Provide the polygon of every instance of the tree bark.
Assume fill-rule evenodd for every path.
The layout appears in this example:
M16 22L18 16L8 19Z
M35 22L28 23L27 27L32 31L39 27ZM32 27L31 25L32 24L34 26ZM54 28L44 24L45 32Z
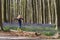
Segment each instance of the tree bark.
M1 30L3 30L2 21L2 11L1 0L0 1L0 24Z
M6 0L4 0L4 22L7 22L6 17Z
M48 16L49 20L48 18L49 24L51 24L51 16L50 5L50 0L46 0L48 1Z
M57 21L58 29L60 29L60 0L56 0L57 8Z

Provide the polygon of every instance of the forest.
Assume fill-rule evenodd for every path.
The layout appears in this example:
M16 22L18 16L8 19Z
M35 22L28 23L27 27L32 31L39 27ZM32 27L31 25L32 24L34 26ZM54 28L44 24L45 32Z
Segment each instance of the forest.
M43 24L45 27L45 23L47 25L51 25L55 26L55 28L57 31L60 27L60 0L0 0L0 24L2 31L3 29L3 23L11 23L9 24L15 23L18 21L14 20L18 15L22 15L24 20L22 20L22 24L28 24L26 25L31 24L29 25L33 24L31 25L36 24L40 24L38 25ZM36 28L36 30L37 30L37 29Z
M56 0L2 0L2 16L3 22L7 22L6 21L11 23L12 22L13 22L15 17L20 14L23 15L24 21L23 19L23 23L31 23L44 24L56 24L57 22L57 13Z
M3 21L6 22L7 21L11 23L13 20L14 22L13 18L14 18L18 15L20 14L23 15L24 20L23 23L31 23L44 24L56 24L56 21L57 17L56 19L57 13L56 7L57 9L56 4L56 0L3 0L5 1L2 0L2 11ZM29 19L29 20L28 21L28 19Z

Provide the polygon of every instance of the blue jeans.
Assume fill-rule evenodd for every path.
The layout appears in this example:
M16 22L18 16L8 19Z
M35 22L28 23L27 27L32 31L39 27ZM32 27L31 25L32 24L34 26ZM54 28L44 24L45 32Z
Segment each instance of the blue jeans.
M19 24L19 28L21 28L22 23L20 21Z

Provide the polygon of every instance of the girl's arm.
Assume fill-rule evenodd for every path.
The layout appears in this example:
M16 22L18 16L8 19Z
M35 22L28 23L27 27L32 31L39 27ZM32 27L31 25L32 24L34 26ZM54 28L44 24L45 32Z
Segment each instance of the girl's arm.
M23 20L25 19L21 18L19 18Z
M24 20L23 17L22 20Z

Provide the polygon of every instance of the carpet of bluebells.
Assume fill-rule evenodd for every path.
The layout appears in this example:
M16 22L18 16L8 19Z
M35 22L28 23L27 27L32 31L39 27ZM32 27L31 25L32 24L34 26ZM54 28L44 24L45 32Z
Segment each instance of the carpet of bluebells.
M22 24L22 27L20 29L24 31L37 32L44 34L49 34L47 35L54 34L58 31L55 30L55 25L53 24L33 24L26 23ZM17 30L18 27L19 29L19 27L18 23L12 22L14 23L5 23L7 22L3 23L3 27L5 27L5 29L9 30L10 29Z
M33 30L34 29L36 30L34 31L38 31L42 30L40 31L45 30L54 30L55 26L54 24L33 24L26 23L22 24L22 29L25 30L26 30L27 27L27 31L29 29ZM10 27L11 29L14 28L18 28L19 27L18 23L14 22L10 23L5 22L4 24L3 22L3 27ZM29 30L29 31L30 31L31 30Z
M53 24L35 24L25 23L21 25L23 26L21 27L55 27L55 25ZM4 21L3 26L15 27L19 26L18 23L14 22L11 23L5 22Z

